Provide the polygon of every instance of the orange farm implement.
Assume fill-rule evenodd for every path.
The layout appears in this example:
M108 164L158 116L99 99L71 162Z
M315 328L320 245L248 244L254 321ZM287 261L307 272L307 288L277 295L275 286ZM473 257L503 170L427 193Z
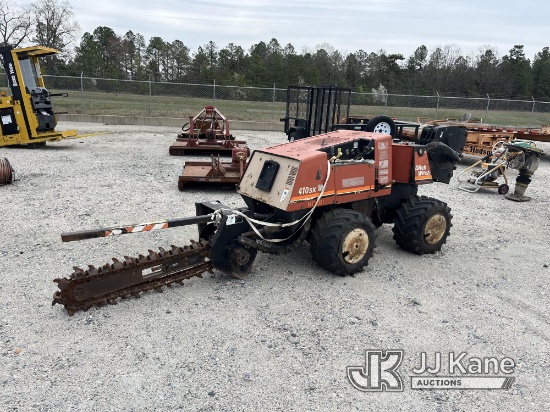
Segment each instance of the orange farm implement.
M246 148L246 141L238 141L230 134L229 121L215 106L206 106L203 110L194 116L191 116L189 123L183 124L182 131L177 137L176 142L170 146L169 151L171 155L181 156L186 154L202 152L211 154L216 153L230 155L234 147Z

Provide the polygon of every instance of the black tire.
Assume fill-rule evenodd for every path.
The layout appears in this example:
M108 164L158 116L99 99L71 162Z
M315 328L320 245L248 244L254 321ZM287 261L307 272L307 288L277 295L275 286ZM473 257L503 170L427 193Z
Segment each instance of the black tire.
M292 133L288 136L288 141L290 142L294 142L296 139L296 133L294 132Z
M443 244L445 244L450 231L452 216L450 213L450 209L447 204L439 200L423 196L415 196L408 199L396 212L397 216L394 220L393 237L396 242L401 248L420 255L434 253L440 250Z
M365 128L367 132L372 132L391 135L394 139L396 136L396 128L395 123L389 116L380 115L372 118L368 121Z
M310 245L310 251L315 262L324 269L340 276L350 275L360 271L367 265L375 247L375 228L368 217L357 211L346 209L334 209L325 213L316 222L311 232Z
M504 195L508 193L509 191L509 186L506 184L502 184L500 185L499 185L497 190L499 194Z
M257 254L257 249L251 248L246 248L234 241L228 247L228 258L230 262L232 270L231 274L238 276L248 275L250 272L255 259Z

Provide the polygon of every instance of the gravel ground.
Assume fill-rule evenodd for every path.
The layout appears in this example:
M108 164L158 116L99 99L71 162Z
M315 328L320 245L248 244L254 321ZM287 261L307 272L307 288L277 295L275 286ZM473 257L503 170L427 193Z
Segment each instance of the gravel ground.
M17 182L0 188L3 227L0 236L0 410L294 410L424 410L548 411L549 387L550 297L549 206L550 156L544 157L527 192L533 201L517 204L488 189L471 195L451 185L435 184L422 187L419 192L448 202L454 217L451 235L440 253L419 257L399 249L393 241L390 225L378 229L377 249L366 270L354 277L338 278L316 267L305 248L285 256L258 255L252 274L241 280L217 273L186 282L183 286L70 316L60 306L50 307L55 286L51 279L72 273L72 265L103 264L112 257L132 256L160 246L184 245L197 236L193 227L70 243L60 242L60 232L194 215L194 201L219 200L231 206L245 205L236 193L225 189L193 187L182 193L176 187L184 158L168 156L168 149L178 131L172 128L134 127L64 122L59 129L76 128L82 133L106 132L100 135L50 144L45 149L0 148L0 157L7 157L16 171ZM469 356L515 359L514 383L509 391L411 390L409 377L424 351L429 355L467 352ZM403 393L370 393L357 391L346 378L346 366L364 366L366 349L402 349L406 352L400 370L406 384ZM252 149L285 141L282 133L236 131L237 138L247 139ZM467 157L457 168L464 168L475 160ZM538 145L549 153L550 145Z

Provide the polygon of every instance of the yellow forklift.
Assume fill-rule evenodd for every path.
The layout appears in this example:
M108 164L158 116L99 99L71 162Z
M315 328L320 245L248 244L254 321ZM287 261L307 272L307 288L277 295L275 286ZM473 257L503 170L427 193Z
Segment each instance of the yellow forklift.
M51 96L66 96L66 94L51 94L45 87L43 78L40 71L39 57L55 55L58 51L54 49L40 46L34 46L23 48L14 48L10 46L0 47L0 54L6 74L11 96L2 90L0 98L0 119L1 123L0 146L17 145L25 145L30 148L43 147L47 142L59 141L65 138L77 136L77 130L55 131L57 123L56 117L52 109Z

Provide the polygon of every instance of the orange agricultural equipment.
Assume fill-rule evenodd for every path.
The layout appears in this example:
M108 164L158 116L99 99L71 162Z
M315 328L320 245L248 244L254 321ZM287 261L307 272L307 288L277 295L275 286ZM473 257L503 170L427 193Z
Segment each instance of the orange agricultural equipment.
M472 121L466 122L461 122L454 119L430 120L426 118L418 118L427 124L434 127L457 127L466 129L466 141L463 153L480 157L491 155L495 144L502 141L509 143L517 139L521 140L526 139L533 141L550 142L550 126L544 125L541 127L525 127L513 126L495 125Z
M206 106L200 113L190 117L190 122L183 125L182 132L177 137L176 141L169 149L169 154L181 156L192 152L217 153L230 155L235 146L246 148L246 141L238 141L230 134L229 121L215 106Z
M216 155L212 154L210 161L200 161L184 162L182 175L178 178L178 189L182 192L186 183L192 182L199 183L230 183L237 184L241 179L246 168L246 162L248 155L248 148L239 148L236 144L232 150L232 162L222 162L219 154Z

